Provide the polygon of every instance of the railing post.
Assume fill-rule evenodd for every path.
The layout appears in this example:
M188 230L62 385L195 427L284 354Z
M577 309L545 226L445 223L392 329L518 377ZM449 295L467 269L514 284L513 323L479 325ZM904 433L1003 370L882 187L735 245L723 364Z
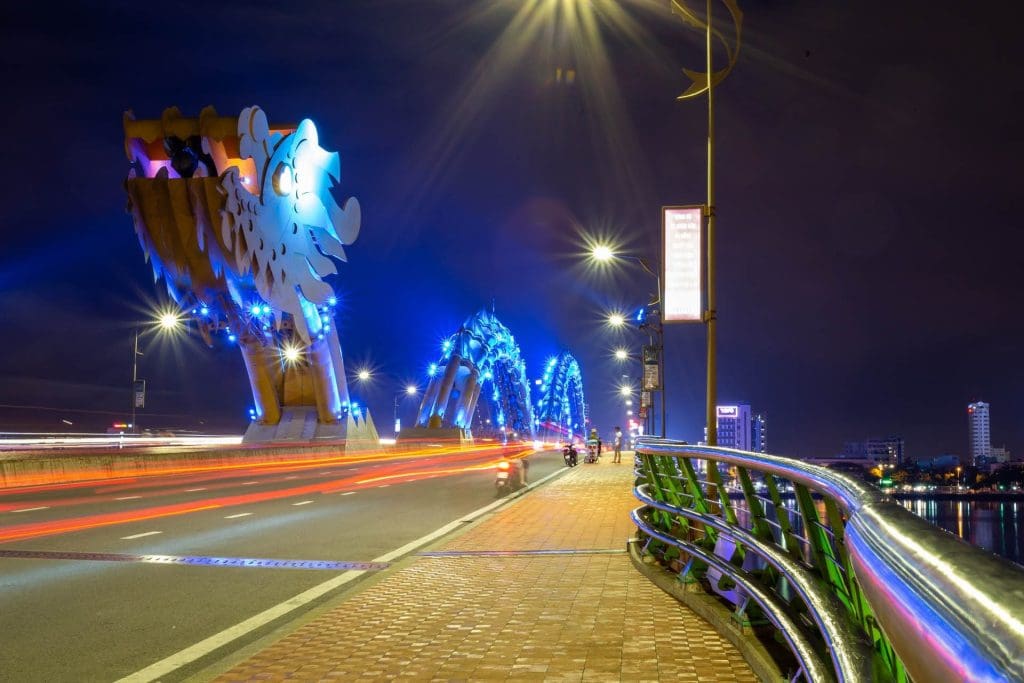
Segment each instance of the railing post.
M782 546L789 555L795 559L802 559L802 552L798 541L792 530L787 508L783 505L775 475L765 474L764 478L775 512L776 520L780 528Z
M819 570L823 578L830 582L838 596L853 615L854 611L849 602L849 594L842 568L836 557L834 549L828 535L822 527L812 495L806 487L800 484L794 484L794 489L798 504L805 528L805 536L810 546L814 564Z

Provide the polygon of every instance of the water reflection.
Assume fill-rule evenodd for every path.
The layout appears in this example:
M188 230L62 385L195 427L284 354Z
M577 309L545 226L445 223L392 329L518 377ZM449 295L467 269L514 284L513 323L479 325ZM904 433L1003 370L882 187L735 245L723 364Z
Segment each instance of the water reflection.
M971 543L1018 563L1024 563L1022 552L1024 545L1024 505L1019 502L972 500L940 500L910 499L900 501L904 507L925 519L957 535Z

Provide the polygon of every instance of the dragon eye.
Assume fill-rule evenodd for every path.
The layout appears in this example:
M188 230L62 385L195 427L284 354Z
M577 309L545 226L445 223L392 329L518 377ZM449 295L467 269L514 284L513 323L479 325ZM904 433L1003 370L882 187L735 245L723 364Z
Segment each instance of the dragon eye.
M291 193L293 189L294 185L293 173L291 167L281 162L275 170L272 179L274 189L276 193L283 196Z

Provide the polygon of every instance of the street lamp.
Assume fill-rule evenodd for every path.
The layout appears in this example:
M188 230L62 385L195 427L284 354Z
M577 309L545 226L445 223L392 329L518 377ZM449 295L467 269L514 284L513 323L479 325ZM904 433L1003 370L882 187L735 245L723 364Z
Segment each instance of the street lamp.
M629 397L632 393L632 388L627 385L622 385L619 391L620 395L624 397Z
M296 363L301 359L303 352L302 347L291 343L287 343L281 347L281 355L287 363L292 364Z
M706 413L707 445L717 446L717 422L716 413L717 393L716 322L717 318L715 280L715 228L716 218L714 166L715 133L714 110L714 90L730 72L736 63L741 45L742 14L734 0L724 0L734 24L735 34L734 44L730 44L721 32L713 28L712 0L706 0L706 15L703 21L686 6L684 0L671 0L671 10L680 16L683 22L705 33L705 72L683 69L693 83L676 99L683 100L707 94L707 145L706 258L705 262L706 306L704 321L707 327L707 382ZM719 71L714 71L712 49L713 37L717 37L724 45L727 55L727 65Z
M168 311L161 314L158 319L158 325L162 331L175 331L181 323L181 318L176 312Z
M596 261L603 262L609 262L614 258L615 254L610 246L598 244L594 246L591 251L591 255Z
M394 428L396 439L401 428L399 416L399 409L400 399L403 397L409 397L416 396L419 390L417 386L410 384L405 387L402 392L397 392L394 397Z
M361 369L357 371L356 376L357 379L364 382L369 380L372 376L371 372L367 369Z
M157 313L153 319L137 323L133 330L132 372L131 393L131 420L130 427L131 433L137 433L137 408L144 407L145 403L145 380L138 380L138 357L144 354L139 349L139 340L142 326L153 328L160 334L168 334L175 333L183 327L182 317L178 311L172 309L168 309Z
M656 321L651 321L644 315L637 315L638 324L635 329L647 332L648 344L644 349L641 365L643 371L641 375L641 389L645 392L660 391L660 435L665 438L667 429L666 420L666 407L667 391L665 385L664 360L664 330L660 314L660 305L658 300L640 309L644 314L651 308L660 318ZM618 312L612 312L607 315L606 321L609 326L617 329L629 327L623 314ZM619 361L628 359L630 355L626 349L620 348L615 350L614 355ZM657 366L656 378L647 374L646 370L648 366ZM648 413L650 422L648 426L656 424L653 415ZM660 278L658 278L658 285L660 290ZM653 427L649 433L654 433ZM644 261L638 258L641 263Z
M661 436L666 437L666 414L667 392L665 384L663 318L661 313L662 301L662 287L660 274L653 269L643 257L633 254L617 252L612 246L594 241L590 251L590 256L593 261L603 264L619 259L633 262L654 279L656 289L653 299L640 310L645 313L650 310L659 316L657 323L648 321L645 316L638 316L638 329L646 329L648 333L649 346L654 348L655 355L648 360L646 352L643 362L657 362L657 387L651 386L649 390L646 380L642 388L646 391L660 391L661 417ZM613 327L622 327L625 323L625 317L617 313L613 313L608 318L608 324ZM616 357L623 361L624 358L616 353Z

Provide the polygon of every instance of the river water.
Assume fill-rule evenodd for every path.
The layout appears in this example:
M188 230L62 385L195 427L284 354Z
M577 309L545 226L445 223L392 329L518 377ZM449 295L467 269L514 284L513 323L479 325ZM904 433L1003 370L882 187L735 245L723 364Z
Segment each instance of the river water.
M932 500L923 498L898 501L907 509L971 543L1020 564L1024 564L1024 501L954 500Z

